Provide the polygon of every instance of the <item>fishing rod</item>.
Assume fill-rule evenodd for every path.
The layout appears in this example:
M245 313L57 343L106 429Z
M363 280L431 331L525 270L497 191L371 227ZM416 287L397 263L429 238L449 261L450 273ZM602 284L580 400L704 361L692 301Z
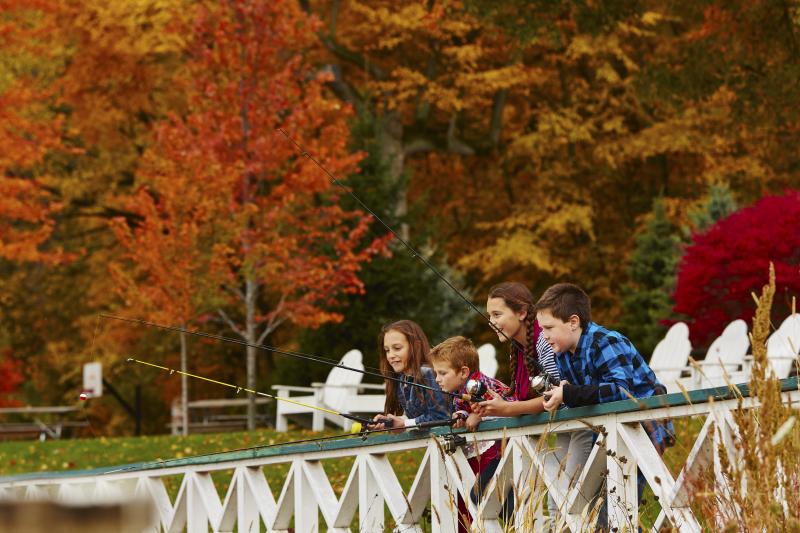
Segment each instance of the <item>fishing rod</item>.
M438 388L412 381L408 382L401 378L351 367L329 359L305 353L285 350L266 345L250 343L242 340L209 333L189 330L181 327L158 324L140 319L136 319L107 314L99 314L104 318L139 324L163 330L184 333L210 339L238 344L243 346L255 348L301 359L327 364L344 369L405 384L436 392L467 401L471 401L474 395L464 394L464 395L445 391ZM254 391L233 385L223 384L249 393ZM216 382L215 380L198 376L192 376L209 381ZM145 363L162 369L167 368L155 364ZM174 369L173 372L184 373ZM271 396L264 393L257 394Z
M276 129L300 151L300 155L305 157L311 161L330 178L332 182L342 189L368 213L393 235L411 254L412 258L417 258L444 283L452 290L476 313L487 323L495 333L501 335L514 346L520 347L520 343L506 335L503 331L492 323L489 317L484 314L475 304L454 286L433 264L421 254L408 242L403 238L376 213L357 196L300 144L291 137L282 127Z
M360 424L369 424L384 423L390 419L381 419L375 420L314 405L309 404L288 398L285 398L240 386L224 382L210 378L174 369L153 363L130 357L126 362L140 364L166 371L171 375L175 373L189 377L213 383L235 389L237 394L242 391L277 400L294 404L299 406L340 416Z
M130 356L126 362L140 364L169 372L170 375L174 374L178 374L235 389L237 394L242 391L269 398L280 401L291 403L299 406L340 416L355 422L351 431L355 433L360 433L364 425L372 425L383 424L384 426L392 420L388 418L382 418L372 419L330 409L298 401L294 399L281 397L233 384L171 368L135 358ZM435 427L443 424L444 421L419 422L408 428L422 428ZM463 396L466 401L469 395L460 395L449 393L460 398ZM401 428L386 428L389 429L403 429ZM454 421L448 420L450 424Z

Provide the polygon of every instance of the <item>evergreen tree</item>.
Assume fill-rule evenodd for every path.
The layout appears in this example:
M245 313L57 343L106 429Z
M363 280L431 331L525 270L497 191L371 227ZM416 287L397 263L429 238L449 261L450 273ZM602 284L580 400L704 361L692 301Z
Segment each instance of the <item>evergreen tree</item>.
M627 270L629 282L623 287L623 315L619 329L632 340L642 354L647 357L651 354L655 346L665 333L667 328L662 322L670 317L673 304L671 295L675 285L676 266L678 261L679 247L679 239L676 234L676 229L667 218L662 199L658 198L654 200L651 217L644 230L636 239L636 246Z
M691 225L690 231L697 233L701 233L717 222L731 214L737 210L737 205L730 188L727 183L710 184L707 196L702 203L699 209L689 214Z

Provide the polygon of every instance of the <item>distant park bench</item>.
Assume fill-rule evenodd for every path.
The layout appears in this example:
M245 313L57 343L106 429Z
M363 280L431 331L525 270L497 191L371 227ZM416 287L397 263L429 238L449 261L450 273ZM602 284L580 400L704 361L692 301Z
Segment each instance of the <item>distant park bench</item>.
M197 400L188 402L189 416L189 433L207 433L237 430L244 430L247 426L247 417L246 412L230 413L231 410L245 410L249 401L248 398L226 398L224 399L211 399ZM170 426L172 435L180 435L182 428L182 418L179 400L175 400L172 405L171 421ZM262 427L271 425L271 417L262 412L256 414L256 425ZM256 406L262 406L271 402L270 398L256 398Z
M60 439L66 428L76 428L89 426L87 421L66 420L64 416L80 410L76 407L64 406L42 406L38 407L27 406L23 407L14 407L0 408L0 440L18 440L36 438L42 441L48 439Z

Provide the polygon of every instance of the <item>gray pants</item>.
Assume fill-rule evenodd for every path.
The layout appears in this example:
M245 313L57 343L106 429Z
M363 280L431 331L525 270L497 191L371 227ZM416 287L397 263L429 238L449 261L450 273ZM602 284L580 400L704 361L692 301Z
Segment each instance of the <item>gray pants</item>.
M594 433L590 430L580 430L568 433L557 433L555 447L542 451L550 457L545 457L545 474L550 479L556 479L561 476L570 482L570 486L576 481L591 452L594 440ZM546 529L555 530L559 527L557 519L560 511L552 496L548 494L549 525Z

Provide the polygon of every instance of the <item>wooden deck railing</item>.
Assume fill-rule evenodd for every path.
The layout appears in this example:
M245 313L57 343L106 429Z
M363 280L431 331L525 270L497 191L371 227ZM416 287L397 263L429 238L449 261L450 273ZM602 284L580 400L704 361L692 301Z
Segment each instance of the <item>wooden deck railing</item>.
M78 472L39 473L0 478L0 497L32 499L47 497L79 502L140 497L151 501L158 513L150 531L258 531L262 524L269 531L361 531L383 531L390 526L397 531L421 531L423 520L429 520L432 531L456 532L457 495L468 501L474 477L460 448L453 454L443 453L441 442L448 430L439 429L426 433L411 431L395 435L383 434L310 443L268 447L173 460L163 464L140 464ZM690 507L687 481L702 469L719 468L715 458L720 442L730 443L736 430L730 413L737 403L728 387L692 391L688 398L679 393L637 401L630 400L561 411L551 420L545 415L498 419L484 422L473 437L482 440L507 439L497 472L481 501L468 507L478 531L501 531L501 497L513 489L517 530L533 530L543 522L544 487L553 493L567 523L574 532L588 528L585 510L590 495L604 486L610 526L634 531L637 520L636 468L642 471L661 508L656 527L666 522L682 531L700 531L700 526ZM671 474L638 422L646 420L704 415L705 421L677 478ZM541 450L548 433L584 430L589 425L603 430L575 485L570 489L564 479L548 479L546 463L555 458ZM412 449L424 450L410 490L404 491L386 455ZM320 461L346 456L355 458L342 494L337 497ZM288 474L281 486L269 486L264 470L279 464L288 465ZM784 401L800 400L796 378L782 381ZM211 476L224 470L233 473L223 499ZM169 476L180 476L180 487L174 502L169 496L163 480ZM746 386L740 386L746 408L753 405Z

